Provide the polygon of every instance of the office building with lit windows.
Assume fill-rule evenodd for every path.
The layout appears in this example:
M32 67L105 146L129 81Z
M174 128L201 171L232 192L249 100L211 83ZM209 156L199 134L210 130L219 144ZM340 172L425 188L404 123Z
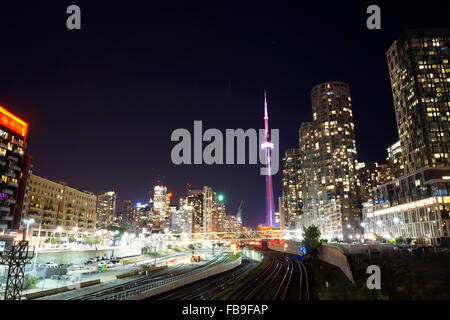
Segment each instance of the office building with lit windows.
M26 235L31 244L42 246L52 238L59 238L59 240L68 242L82 241L89 236L91 237L95 235L96 218L96 208L97 198L93 193L86 191L82 191L69 186L65 182L59 181L53 181L33 174L29 174L25 205L24 218L30 221L28 234Z
M116 216L116 203L117 197L115 191L110 191L99 194L97 197L97 226L100 228L105 228L112 224Z
M21 226L21 221L27 181L31 157L26 154L28 124L4 108L0 106L0 172L1 176L0 205L0 234L8 234L12 231L18 231Z

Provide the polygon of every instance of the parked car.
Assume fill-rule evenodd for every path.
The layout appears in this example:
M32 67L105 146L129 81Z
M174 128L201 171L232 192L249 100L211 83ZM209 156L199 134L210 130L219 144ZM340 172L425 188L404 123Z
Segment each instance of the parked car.
M97 256L96 259L97 261L101 261L102 259L102 257L101 256Z
M107 268L114 268L115 266L116 265L112 262L109 262L106 264Z
M54 268L58 267L58 264L57 264L53 262L48 262L43 266L50 268Z
M86 264L91 264L95 262L96 262L96 258L89 258L86 262Z

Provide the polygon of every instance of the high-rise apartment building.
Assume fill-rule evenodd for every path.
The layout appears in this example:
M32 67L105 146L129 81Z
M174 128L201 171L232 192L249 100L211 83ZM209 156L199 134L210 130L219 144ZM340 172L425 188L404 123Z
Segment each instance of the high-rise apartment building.
M315 189L317 196L319 215L323 224L324 237L341 239L347 241L355 238L359 232L360 218L360 210L358 200L358 196L356 169L357 156L350 90L349 86L342 82L327 82L315 86L311 91L312 111L313 115L314 145L315 151L314 155Z
M282 188L283 210L279 210L283 212L284 228L287 229L295 229L297 225L298 219L301 214L302 210L301 178L300 176L301 172L301 165L300 150L296 148L286 149L285 155L282 160Z
M8 233L12 230L19 230L22 216L26 185L31 157L25 154L27 140L28 124L4 108L0 106L0 172L1 176L0 209L0 233Z
M41 247L44 242L53 237L68 241L81 241L89 236L93 236L95 231L96 219L96 208L97 198L92 192L78 190L61 181L52 181L31 173L28 179L24 218L35 220L29 227L29 231L27 237L33 245L37 245L38 242Z
M101 228L107 227L114 221L116 209L116 201L117 199L116 194L113 190L97 195L97 226Z
M400 146L400 141L397 141L397 142L387 148L388 157L386 158L391 177L391 179L395 179L403 175L404 171L404 165L401 144Z
M169 229L171 233L176 234L181 234L183 233L188 234L192 233L192 210L180 207L179 210L173 209L175 210L170 210L170 220Z
M122 204L122 212L121 210L122 215L126 216L130 218L132 217L133 209L133 205L131 200L124 200Z
M188 196L187 199L187 206L192 207L193 213L192 218L192 222L193 226L192 227L193 233L202 233L203 231L203 190L199 189L201 190L189 190Z
M242 225L235 216L231 215L226 215L224 218L224 232L231 232L229 233L241 232L242 230Z
M168 208L167 203L167 188L164 186L160 185L156 185L154 188L153 201L153 211L158 215L161 217L166 217Z
M318 212L318 202L316 188L317 179L314 166L316 153L317 151L315 147L315 134L314 127L312 122L303 122L300 127L299 131L300 169L299 173L300 181L299 193L301 202L302 210L299 221L300 228L306 228L312 225L321 226L321 221Z
M449 213L450 209L450 168L449 159L450 137L450 29L442 30L407 30L388 50L387 57L399 137L403 168L403 174L392 181L377 187L373 192L372 200L363 204L363 214L366 236L370 238L379 235L389 238L398 237L410 238L418 243L450 245Z
M216 201L217 199L216 194L211 187L204 186L203 193L203 233L208 234L209 234L214 231L213 230L213 220L215 208Z
M400 38L393 43L387 53L387 59L395 108L395 112L400 142L404 159L404 174L409 173L424 167L449 167L450 133L449 115L450 101L450 88L449 84L450 74L450 28L441 30L407 30Z
M358 162L357 166L357 170L358 182L360 190L360 198L363 203L370 200L372 196L371 192L374 188L387 182L392 180L387 166L386 164L379 164L376 162Z
M225 210L225 206L224 203L220 202L216 202L215 205L213 215L213 232L223 232L224 224L224 218L226 214Z

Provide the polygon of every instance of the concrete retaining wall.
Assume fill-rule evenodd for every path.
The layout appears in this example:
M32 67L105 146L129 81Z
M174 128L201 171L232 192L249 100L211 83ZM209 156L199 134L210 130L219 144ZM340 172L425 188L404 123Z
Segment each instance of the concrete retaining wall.
M237 259L229 263L219 265L213 268L209 268L203 272L197 273L192 275L167 284L149 291L142 294L133 296L128 298L130 300L140 300L148 298L173 289L204 279L208 277L222 273L233 269L240 265L242 261L241 256Z
M71 290L73 290L76 288L70 288L66 286L58 288L43 291L39 291L27 294L24 295L25 298L29 300L34 299L45 296L50 295L56 294L64 292ZM95 279L97 280L86 281L79 284L81 288L93 285L98 284L100 283L100 279Z
M348 262L347 258L342 249L331 246L324 244L319 249L318 258L321 260L336 266L341 269L341 270L353 284L355 284L352 272ZM300 250L302 243L291 240L286 240L285 243L286 246L282 246L276 243L272 243L272 241L267 242L269 249L281 252L289 253L297 255L303 255Z
M51 261L57 264L61 264L72 263L79 264L83 263L90 258L108 255L108 256L115 255L119 257L132 256L141 254L140 249L132 248L122 248L100 249L97 250L94 248L87 250L81 250L47 251L38 251L36 261L39 264L44 264ZM35 258L33 258L32 263L34 263Z
M355 283L354 278L346 256L342 251L335 247L328 246L323 244L318 251L318 258L326 262L334 265L340 268L341 270L354 285Z

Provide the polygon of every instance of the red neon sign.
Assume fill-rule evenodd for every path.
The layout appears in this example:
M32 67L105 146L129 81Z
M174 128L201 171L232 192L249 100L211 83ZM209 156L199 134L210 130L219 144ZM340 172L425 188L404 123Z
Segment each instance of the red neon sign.
M0 124L17 133L24 137L24 141L26 141L26 137L28 130L28 124L4 108L0 106Z

